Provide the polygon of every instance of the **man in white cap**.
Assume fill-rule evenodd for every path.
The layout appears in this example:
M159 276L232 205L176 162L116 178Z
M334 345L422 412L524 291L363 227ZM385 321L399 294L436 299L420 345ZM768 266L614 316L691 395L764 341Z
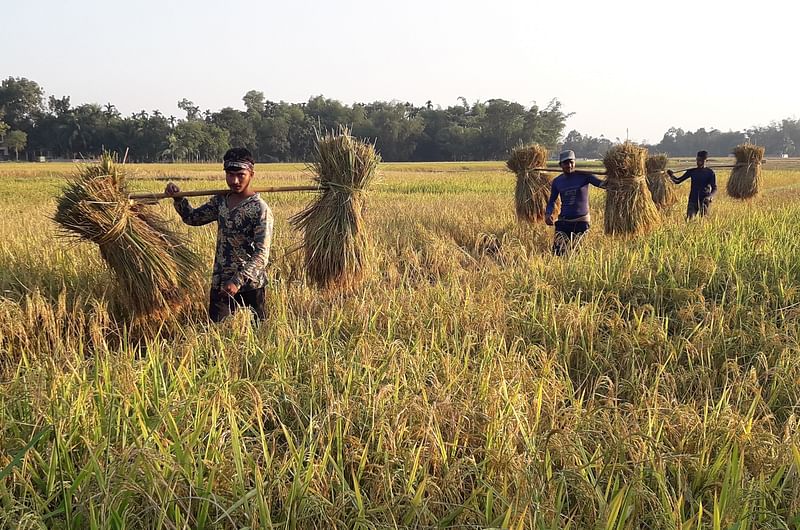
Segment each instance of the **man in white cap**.
M570 248L578 244L590 227L589 196L589 184L605 190L607 182L588 172L575 170L575 155L572 150L560 152L559 163L563 173L556 177L551 184L551 193L545 213L545 221L547 225L555 225L555 234L552 252L558 256L564 255ZM560 195L561 201L561 207L558 219L554 224L552 216L556 201Z

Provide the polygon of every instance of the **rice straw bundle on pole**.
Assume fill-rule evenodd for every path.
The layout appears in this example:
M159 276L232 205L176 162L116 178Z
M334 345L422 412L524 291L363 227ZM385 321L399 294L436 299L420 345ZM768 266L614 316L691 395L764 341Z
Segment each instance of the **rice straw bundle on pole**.
M603 161L607 171L607 193L605 207L604 229L606 234L635 234L647 232L659 222L661 218L647 186L645 162L647 155L647 150L631 142L613 146L606 154Z
M763 160L765 151L764 147L751 144L743 144L738 146L733 150L736 160L737 166L732 169L727 185L727 192L729 196L739 199L748 199L757 195L760 191L761 179L761 164Z
M65 235L97 244L102 258L112 271L116 281L118 302L135 320L142 321L151 318L162 318L179 309L189 300L188 294L197 284L197 255L187 246L185 237L171 230L168 221L151 207L129 200L123 167L115 163L115 157L106 152L99 163L79 167L75 175L70 178L58 202L54 219L61 227Z
M647 157L645 164L647 176L647 184L651 194L654 204L662 211L669 210L677 201L677 194L666 172L668 161L667 155L663 154L656 154Z
M506 161L507 168L516 174L515 201L516 216L519 221L530 222L541 222L544 218L546 206L549 198L551 180L546 173L532 170L533 168L545 166L548 154L547 149L539 144L532 144L527 146L520 146L513 149L510 158Z
M291 218L293 227L303 230L306 274L310 281L318 287L347 286L360 278L367 264L366 248L367 242L363 219L364 191L374 179L380 158L373 145L353 138L347 128L341 128L337 133L330 132L321 137L318 132L314 158L310 166L321 189L319 197L303 210Z

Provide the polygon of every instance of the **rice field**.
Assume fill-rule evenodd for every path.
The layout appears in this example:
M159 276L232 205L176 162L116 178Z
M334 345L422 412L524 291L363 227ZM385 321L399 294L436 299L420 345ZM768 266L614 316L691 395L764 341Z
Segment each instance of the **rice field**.
M686 223L683 218L689 183L678 187L679 201L652 233L634 238L603 235L604 191L591 188L593 226L580 252L564 260L549 255L553 229L516 223L513 176L501 163L385 164L365 206L372 265L361 284L345 294L321 293L305 283L299 235L287 221L311 198L303 193L265 196L276 217L266 323L253 327L244 314L215 326L204 322L205 292L195 292L187 318L165 322L158 334L145 334L114 319L108 304L110 277L95 246L59 240L51 216L70 164L0 164L0 388L0 528L537 528L624 528L715 529L800 528L800 243L800 167L780 160L764 167L761 195L745 203L724 196L728 170L718 170L719 194L708 219ZM180 179L181 188L218 188L224 179L216 166L138 165L132 189L160 192L168 179ZM301 184L311 180L300 165L257 165L257 185ZM210 276L216 228L177 226L188 233ZM166 202L160 208L177 222Z

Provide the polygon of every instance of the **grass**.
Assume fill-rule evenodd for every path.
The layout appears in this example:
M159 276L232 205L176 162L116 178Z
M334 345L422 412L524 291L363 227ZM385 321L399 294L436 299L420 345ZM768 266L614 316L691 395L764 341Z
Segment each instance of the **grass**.
M603 191L590 192L594 225L581 252L566 260L548 256L553 229L515 223L512 178L499 164L463 170L453 166L385 167L380 184L369 197L366 220L374 246L376 267L350 296L320 295L303 281L300 254L287 252L300 240L286 220L309 200L307 193L268 196L277 220L266 322L256 328L240 317L215 326L202 322L205 293L195 293L190 318L141 341L108 317L108 275L95 248L54 241L51 221L58 177L0 173L0 236L0 528L359 528L390 527L617 528L796 528L800 523L800 344L800 263L796 227L800 212L800 172L765 168L762 193L747 205L719 196L708 220L686 223L682 215L689 184L678 187L680 207L649 235L623 240L602 235ZM189 230L210 271L215 230L209 227ZM265 185L287 182L286 171L262 169L259 179ZM165 184L145 172L131 187L158 191ZM220 186L203 175L191 175L193 188Z

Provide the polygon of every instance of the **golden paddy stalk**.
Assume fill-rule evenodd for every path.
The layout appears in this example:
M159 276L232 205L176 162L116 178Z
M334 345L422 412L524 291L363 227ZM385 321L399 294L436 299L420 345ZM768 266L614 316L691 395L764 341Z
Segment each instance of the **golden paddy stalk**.
M546 164L548 153L546 148L538 144L533 144L526 146L520 146L512 150L511 156L506 163L508 169L515 173L516 177L515 196L515 206L516 216L519 221L531 223L540 222L544 219L547 202L549 198L551 180L547 173L532 170L533 168L542 167Z
M197 266L199 259L188 245L186 237L171 229L170 223L151 206L129 201L124 167L116 163L113 156L105 153L98 164L81 165L69 180L58 201L54 220L60 225L63 235L96 244L103 259L113 273L116 280L116 302L128 315L139 321L162 319L179 310L188 301L188 292L198 286Z
M727 185L727 192L729 196L738 199L749 199L754 197L760 193L762 174L761 164L764 158L765 148L763 147L751 144L743 144L736 147L733 152L738 167L732 169Z
M647 157L647 150L631 142L613 146L606 154L603 161L607 171L607 188L605 208L604 227L606 234L641 234L649 231L659 223L660 217L647 186L645 162Z
M361 278L367 265L367 248L368 242L363 219L365 191L375 177L380 158L373 145L353 138L349 130L344 128L336 133L329 133L318 137L311 167L322 190L318 198L302 211L291 218L292 225L303 231L306 274L311 283L321 288L351 284Z
M668 211L678 200L677 193L666 171L668 163L668 157L664 154L655 154L647 157L645 164L647 176L647 185L652 197L654 204L662 211Z

